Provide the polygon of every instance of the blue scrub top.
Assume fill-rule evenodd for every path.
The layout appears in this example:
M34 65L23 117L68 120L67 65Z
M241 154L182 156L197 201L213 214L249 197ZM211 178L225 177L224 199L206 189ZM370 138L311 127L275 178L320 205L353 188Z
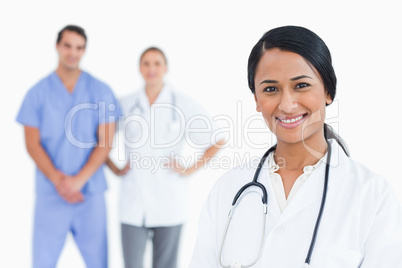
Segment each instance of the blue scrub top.
M41 143L56 168L66 174L71 175L77 174L87 162L92 151L96 145L98 125L115 122L121 114L119 105L110 88L104 83L95 78L86 72L82 71L73 91L69 93L57 74L53 72L30 89L25 97L17 117L17 121L24 125L38 128L40 132ZM82 194L91 194L104 192L107 187L102 165L90 178L82 190ZM36 193L56 193L55 187L37 167L36 172Z

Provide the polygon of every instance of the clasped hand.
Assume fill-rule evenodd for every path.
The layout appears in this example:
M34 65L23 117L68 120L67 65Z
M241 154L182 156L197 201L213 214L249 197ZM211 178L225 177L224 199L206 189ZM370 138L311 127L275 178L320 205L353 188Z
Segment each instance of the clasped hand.
M81 190L85 183L77 177L64 174L62 172L58 172L58 178L55 183L55 186L58 193L64 200L71 204L76 203L83 202L84 200L84 196L81 192Z

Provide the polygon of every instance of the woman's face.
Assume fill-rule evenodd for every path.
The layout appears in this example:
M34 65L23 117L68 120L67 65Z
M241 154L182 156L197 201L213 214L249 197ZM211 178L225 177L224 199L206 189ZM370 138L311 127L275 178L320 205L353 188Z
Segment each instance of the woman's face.
M163 82L163 78L167 71L167 67L165 59L160 52L151 50L145 53L142 57L140 64L140 71L147 85L159 84Z
M318 72L302 57L295 53L272 48L266 51L261 58L256 70L255 79L255 98L257 111L261 112L270 130L276 135L278 142L295 143L311 140L319 139L323 137L323 126L325 118L325 106L333 101L325 89Z

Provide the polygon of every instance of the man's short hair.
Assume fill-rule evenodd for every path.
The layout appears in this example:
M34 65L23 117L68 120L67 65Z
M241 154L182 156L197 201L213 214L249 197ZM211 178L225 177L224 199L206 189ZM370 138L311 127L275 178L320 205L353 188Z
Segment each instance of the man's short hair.
M87 41L87 37L84 29L78 26L74 25L66 25L58 34L56 43L60 43L61 39L62 39L62 35L64 31L71 31L76 33L80 35L85 39L85 44Z

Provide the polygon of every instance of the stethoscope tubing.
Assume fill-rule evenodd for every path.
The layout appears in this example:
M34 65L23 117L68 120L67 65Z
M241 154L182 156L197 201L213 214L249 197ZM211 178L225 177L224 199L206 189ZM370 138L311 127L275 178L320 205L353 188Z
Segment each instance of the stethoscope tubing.
M315 246L318 230L320 226L321 220L323 213L325 205L327 194L328 187L329 175L331 156L332 149L330 144L327 140L328 147L327 145L327 158L326 163L325 178L324 182L323 195L321 203L319 212L315 226L313 234L312 239L307 256L305 260L306 267L310 266L311 256Z

